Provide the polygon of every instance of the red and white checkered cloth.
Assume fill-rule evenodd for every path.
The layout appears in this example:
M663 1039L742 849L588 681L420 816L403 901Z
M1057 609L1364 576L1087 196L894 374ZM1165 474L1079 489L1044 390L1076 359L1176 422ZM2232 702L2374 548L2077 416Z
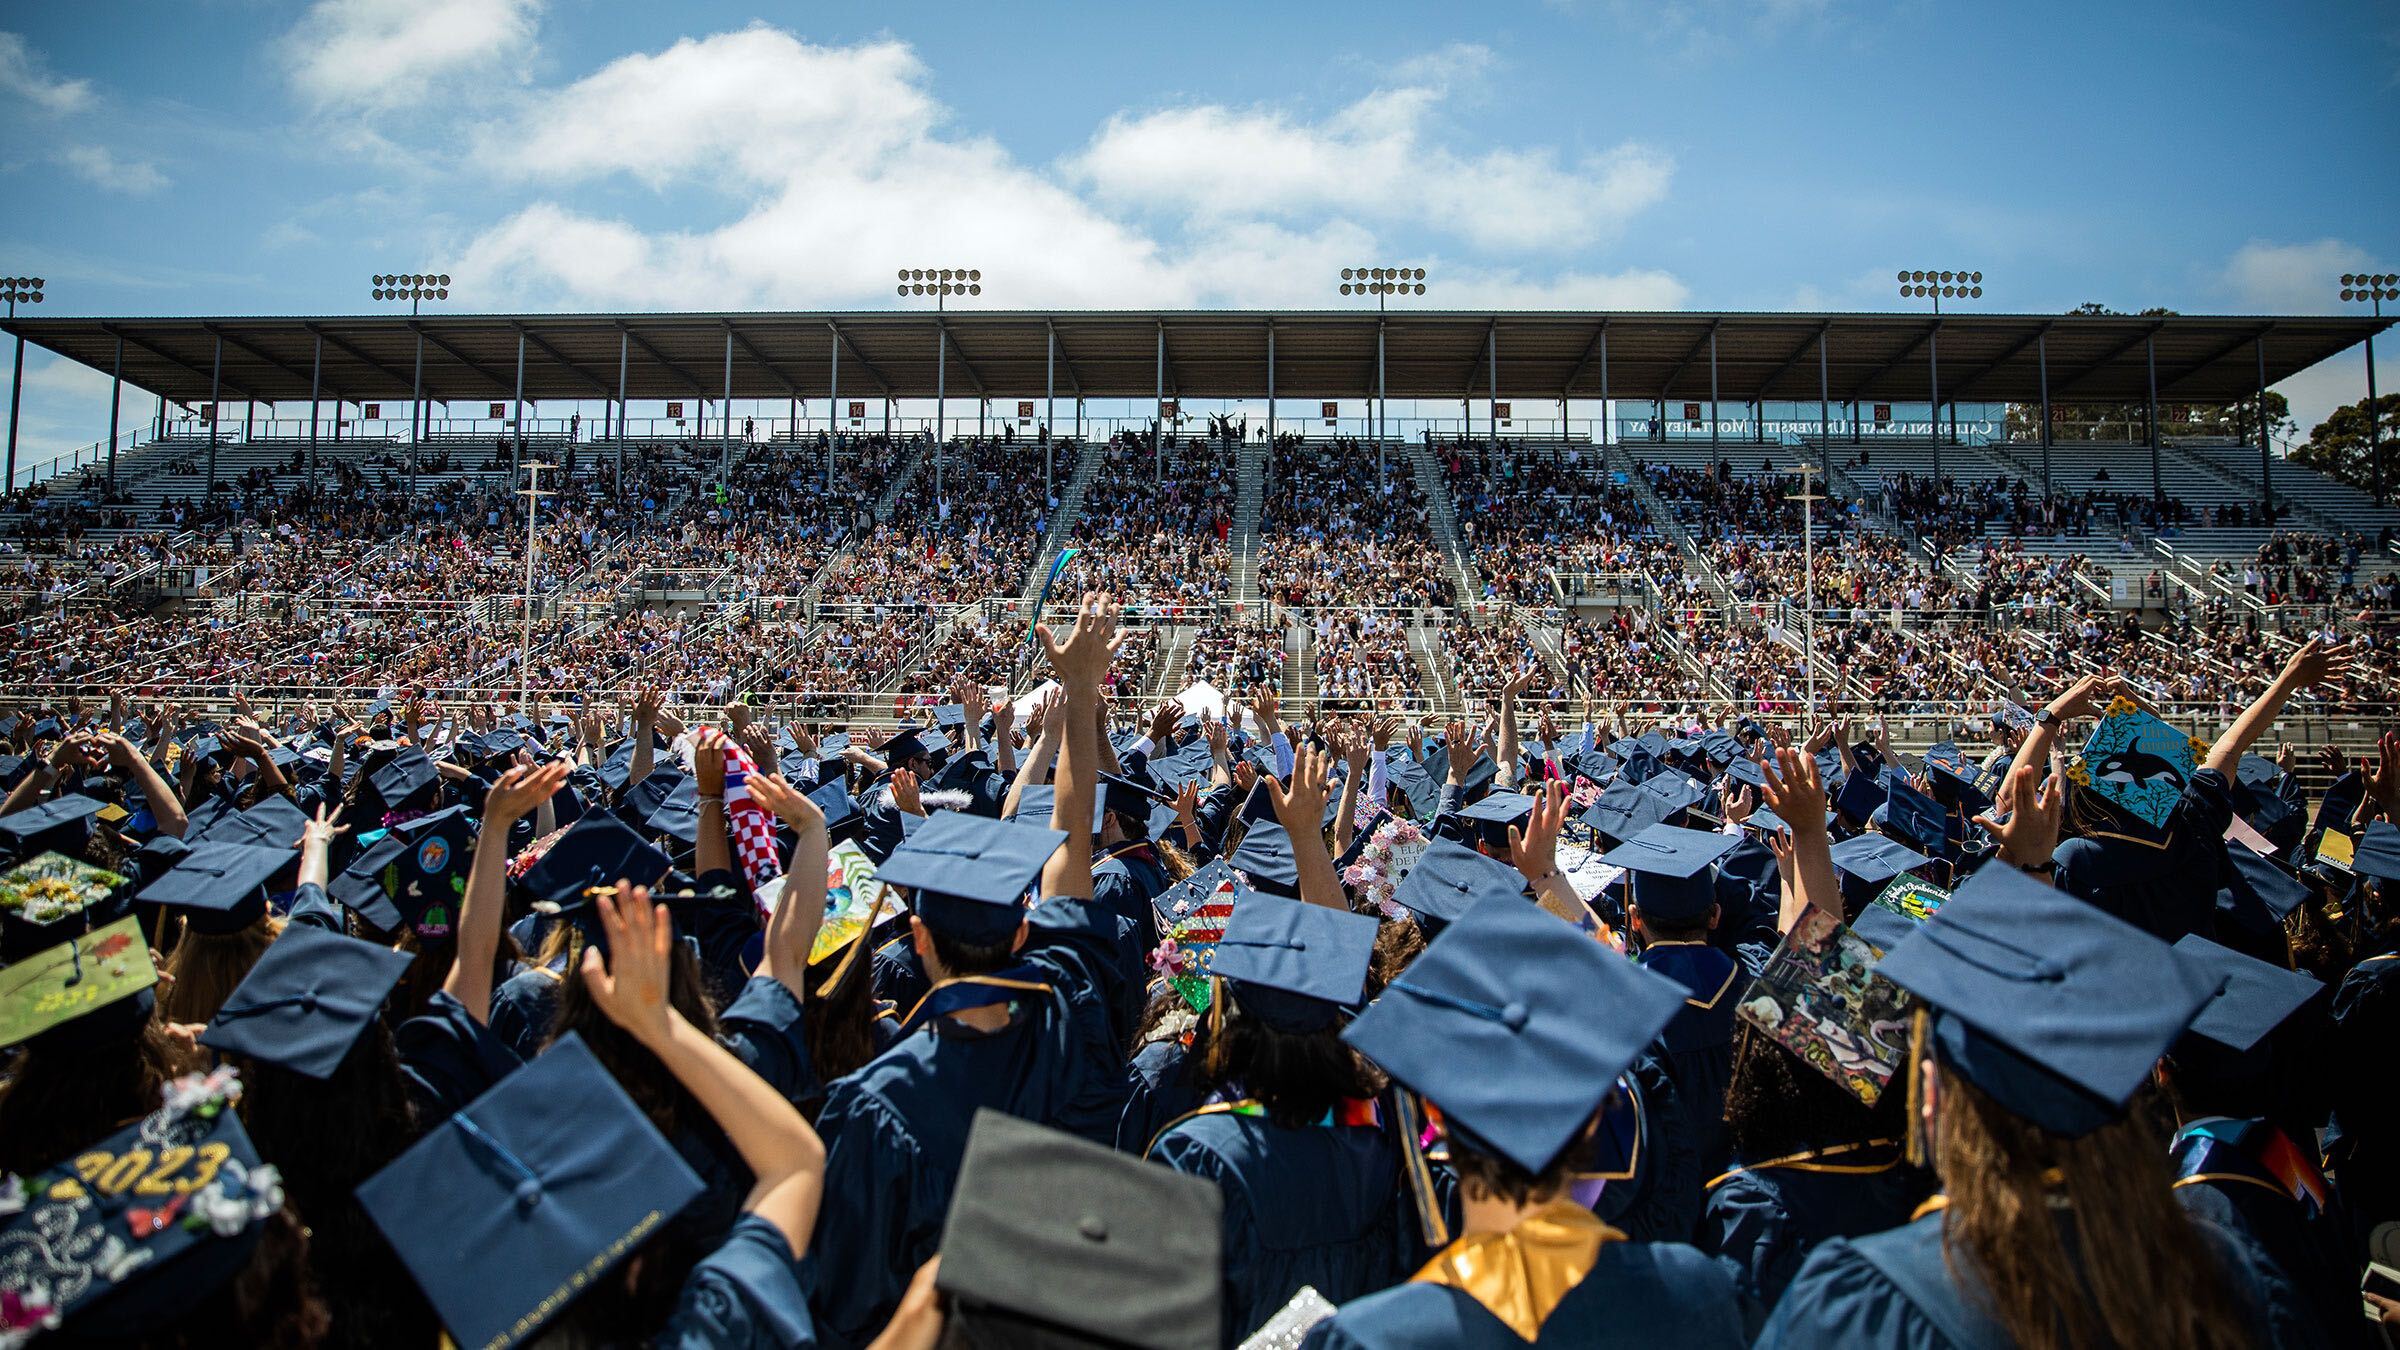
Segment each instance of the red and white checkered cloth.
M756 765L740 746L729 741L723 747L726 758L725 799L728 832L737 859L753 889L783 873L777 848L776 825L773 816L748 794L747 777L757 772Z

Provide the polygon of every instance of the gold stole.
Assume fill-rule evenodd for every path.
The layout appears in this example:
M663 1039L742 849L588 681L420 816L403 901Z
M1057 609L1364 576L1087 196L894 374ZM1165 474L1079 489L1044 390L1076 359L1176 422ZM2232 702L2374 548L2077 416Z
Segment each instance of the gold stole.
M1528 1215L1507 1233L1472 1234L1459 1238L1412 1277L1412 1281L1461 1289L1528 1343L1537 1340L1542 1325L1558 1304L1592 1270L1603 1243L1626 1240L1626 1235L1602 1222L1590 1210L1562 1199Z

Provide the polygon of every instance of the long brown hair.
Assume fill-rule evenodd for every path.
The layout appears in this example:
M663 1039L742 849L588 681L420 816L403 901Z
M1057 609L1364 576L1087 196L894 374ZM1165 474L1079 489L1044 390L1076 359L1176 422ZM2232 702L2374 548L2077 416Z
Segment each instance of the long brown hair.
M233 934L204 934L185 926L167 961L157 1000L157 1016L163 1022L204 1024L212 1020L221 1007L282 930L284 920L267 914Z
M555 1017L547 1042L576 1032L661 1134L673 1140L683 1125L707 1125L710 1116L648 1049L609 1019L592 998L577 961L571 960L562 975ZM719 1026L698 960L684 942L677 940L670 945L668 1002L696 1030L713 1039Z
M2200 1231L2173 1199L2165 1142L2139 1113L2126 1115L2078 1138L2059 1136L2027 1122L1945 1067L1937 1066L1938 1102L1933 1132L1934 1164L1948 1196L1943 1233L1945 1263L1956 1281L1986 1290L1985 1311L1999 1322L2013 1343L2034 1350L2240 1350L2254 1339L2223 1278L2207 1278L2221 1264Z
M34 1042L21 1050L5 1082L0 1082L0 1171L30 1177L157 1108L162 1086L190 1066L154 1016L126 1038L80 1048Z

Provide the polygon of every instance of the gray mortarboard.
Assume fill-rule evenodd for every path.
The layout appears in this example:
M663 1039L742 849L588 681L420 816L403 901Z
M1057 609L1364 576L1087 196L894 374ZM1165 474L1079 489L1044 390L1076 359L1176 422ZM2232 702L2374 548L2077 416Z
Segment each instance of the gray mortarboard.
M1857 909L1856 916L1849 925L1853 931L1873 945L1880 952L1888 952L1916 931L1916 923L1892 908L1878 904L1869 903Z
M369 775L369 782L389 812L409 809L438 782L438 769L422 751L410 746L402 749Z
M356 1189L356 1197L430 1301L456 1345L505 1348L532 1337L582 1289L598 1284L651 1233L701 1195L706 1188L580 1039L569 1033L434 1129Z
M943 1257L936 1285L948 1299L950 1329L963 1343L1113 1346L1144 1350L1215 1350L1222 1342L1222 1195L1216 1185L985 1107L974 1116L939 1247Z
M159 1109L21 1183L11 1180L13 1207L0 1228L0 1288L15 1308L48 1310L60 1316L59 1339L128 1344L192 1330L178 1324L250 1264L266 1215L251 1182L262 1164L237 1112L222 1100L200 1110ZM174 1177L194 1157L214 1160L211 1166ZM196 1219L204 1205L212 1222Z
M266 884L293 861L290 849L221 843L202 843L192 848L175 866L145 887L136 898L139 903L163 905L183 916L193 932L221 936L241 931L267 913Z
M1298 897L1299 879L1292 839L1279 821L1270 818L1252 822L1229 860L1234 868L1245 876L1252 887L1268 895L1290 898Z
M1598 800L1580 815L1578 819L1613 844L1625 841L1678 814L1661 796L1643 790L1640 785L1620 780L1604 788Z
M1007 940L1025 919L1024 900L1047 862L1067 839L1065 831L947 811L934 814L904 840L876 870L879 881L912 889L914 913L937 932L962 942L986 945Z
M1514 868L1449 839L1432 839L1421 856L1395 888L1393 900L1416 915L1428 937L1482 901L1501 898L1517 899L1524 893L1523 876Z
M1331 1025L1342 1012L1357 1005L1362 997L1380 923L1370 916L1294 900L1263 897L1237 906L1218 942L1210 973L1228 980L1240 1008L1278 1030L1301 1035Z
M1408 1088L1437 1105L1454 1140L1539 1174L1581 1135L1615 1083L1682 1007L1685 990L1595 942L1578 940L1557 918L1530 904L1478 904L1448 926L1343 1034L1343 1039Z
M2400 880L2400 827L2379 819L2370 822L2358 838L2354 847L2352 869L2355 875L2389 881Z
M218 1051L278 1065L318 1081L329 1078L377 1015L390 992L414 960L408 953L310 926L290 925L272 942L218 1011L198 1041Z
M863 829L865 817L843 779L838 776L820 783L805 795L825 816L829 835L836 841L855 837Z
M1972 875L1916 932L1887 953L1877 972L1934 1006L1933 1041L1939 1060L1995 1099L2002 1107L2051 1133L2078 1138L2117 1118L2157 1061L2215 994L2218 984L2156 938L2006 864L1988 864Z
M2269 964L2193 934L2184 936L2173 946L2176 953L2218 980L2217 992L2190 1023L2189 1031L2234 1051L2248 1051L2326 987L2312 975Z
M1657 824L1602 856L1602 863L1632 872L1630 902L1659 922L1678 925L1701 921L1716 902L1716 887L1708 869L1740 842L1735 836Z
M1787 835L1792 830L1790 824L1769 807L1761 805L1754 808L1741 823L1745 828L1755 830L1762 834L1782 833Z

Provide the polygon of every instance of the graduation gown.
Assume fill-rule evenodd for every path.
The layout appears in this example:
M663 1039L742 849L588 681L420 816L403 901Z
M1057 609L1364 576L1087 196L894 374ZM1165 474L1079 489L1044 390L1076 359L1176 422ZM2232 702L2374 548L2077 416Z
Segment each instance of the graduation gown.
M2177 1202L2188 1212L2241 1235L2253 1242L2311 1309L2327 1343L2367 1350L2376 1343L2358 1309L2357 1287L2360 1264L2351 1247L2347 1218L2332 1204L2314 1164L2286 1135L2264 1120L2238 1121L2220 1117L2192 1121L2171 1144Z
M781 1231L765 1219L747 1214L734 1224L723 1243L693 1267L682 1288L673 1314L651 1345L662 1350L792 1350L816 1344L796 1263Z
M2333 1134L2327 1148L2338 1191L2355 1229L2358 1250L2364 1251L2366 1237L2376 1223L2400 1220L2400 1095L2392 1091L2389 1076L2393 1047L2400 1044L2400 954L2386 953L2358 962L2337 985L2330 1006L2335 1029L2332 1045Z
M1697 1249L1725 1260L1743 1292L1771 1310L1815 1247L1829 1238L1865 1236L1904 1224L1930 1187L1922 1174L1901 1164L1897 1143L1879 1142L1738 1166L1709 1183L1706 1207L1693 1241Z
M1402 1233L1414 1220L1403 1213L1399 1154L1389 1131L1377 1124L1323 1124L1291 1129L1243 1112L1255 1104L1228 1101L1207 1106L1170 1124L1147 1148L1147 1159L1216 1183L1224 1199L1224 1345L1234 1347L1265 1323L1305 1285L1338 1304L1390 1286L1407 1274Z
M1311 1329L1302 1344L1306 1350L1521 1350L1527 1346L1621 1346L1655 1350L1732 1350L1748 1343L1747 1309L1724 1270L1706 1256L1682 1244L1629 1242L1613 1234L1593 1251L1580 1275L1549 1260L1525 1263L1529 1278L1497 1288L1480 1285L1481 1295L1453 1282L1469 1255L1495 1240L1490 1235L1462 1238L1404 1284L1344 1305ZM1528 1339L1502 1313L1539 1319ZM1492 1272L1521 1265L1503 1255L1482 1264Z
M1981 1310L1982 1293L1963 1290L1944 1267L1941 1213L1938 1209L1902 1227L1858 1239L1833 1238L1820 1245L1791 1283L1756 1343L1759 1350L1831 1346L1925 1350L2006 1350L2012 1344L2001 1327ZM2264 1266L2254 1247L2221 1228L2203 1221L2197 1225L2218 1261L2217 1271L2192 1273L2192 1279L2222 1278L2249 1320L2254 1346L2281 1347L2319 1344L2315 1330L2289 1288Z
M2215 929L2215 898L2226 866L2223 837L2234 812L2230 784L2222 773L2209 769L2197 769L2168 819L2164 843L2101 831L2062 841L2054 851L2057 887L2171 944L2191 932L2209 936Z
M1084 900L1053 898L1036 907L1020 964L998 974L945 982L928 996L946 1007L1010 1006L1010 1024L987 1034L918 1008L898 1040L868 1064L832 1084L816 1126L828 1149L822 1219L804 1270L819 1338L829 1346L862 1346L884 1328L916 1269L936 1251L974 1114L985 1107L1064 1130L1105 1145L1113 1142L1127 1091L1124 1064L1111 1017L1123 981L1141 966L1125 924Z
M1638 955L1637 963L1680 984L1686 991L1685 1003L1659 1038L1687 1121L1693 1129L1700 1167L1707 1176L1723 1170L1727 1151L1722 1117L1731 1064L1731 1041L1739 987L1743 982L1743 968L1730 956L1705 942L1652 942Z
M1116 1149L1139 1157L1169 1124L1199 1108L1205 1095L1196 1075L1196 1068L1191 1050L1177 1038L1146 1043L1135 1055L1130 1068L1127 1099L1122 1111L1115 1139Z

